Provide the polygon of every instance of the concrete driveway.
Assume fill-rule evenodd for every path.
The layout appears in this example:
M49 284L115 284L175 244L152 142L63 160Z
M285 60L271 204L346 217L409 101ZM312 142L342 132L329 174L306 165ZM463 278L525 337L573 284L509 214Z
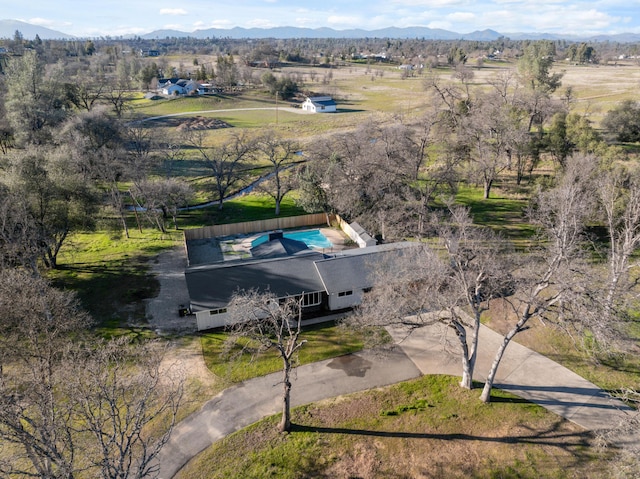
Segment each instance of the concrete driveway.
M505 390L539 405L571 421L588 430L606 429L623 421L632 409L621 402L611 398L607 393L583 378L557 363L513 341L507 347L497 373L494 387ZM459 355L455 349L455 340L447 327L440 323L413 331L408 337L406 328L386 328L402 349L414 362L423 374L444 374L460 376L462 367ZM503 339L502 335L491 330L481 325L478 356L473 378L484 383L486 379L496 352ZM451 345L447 347L447 335L452 339Z
M248 380L224 391L205 404L201 410L193 414L177 425L169 441L162 450L159 458L160 470L159 479L170 479L193 457L218 440L265 417L281 412L281 373L275 373L266 376ZM291 402L293 407L345 394L388 385L421 376L420 371L399 347L385 352L366 351L297 367L291 393Z

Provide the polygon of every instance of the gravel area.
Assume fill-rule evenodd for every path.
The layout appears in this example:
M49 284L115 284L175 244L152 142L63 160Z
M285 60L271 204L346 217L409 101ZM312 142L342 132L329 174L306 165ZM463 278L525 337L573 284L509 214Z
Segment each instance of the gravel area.
M160 334L189 334L197 331L195 316L180 317L179 308L185 308L189 306L189 297L184 272L187 262L185 248L181 245L158 255L152 268L152 272L157 278L160 284L159 294L154 298L147 300L146 309L146 316L150 327Z

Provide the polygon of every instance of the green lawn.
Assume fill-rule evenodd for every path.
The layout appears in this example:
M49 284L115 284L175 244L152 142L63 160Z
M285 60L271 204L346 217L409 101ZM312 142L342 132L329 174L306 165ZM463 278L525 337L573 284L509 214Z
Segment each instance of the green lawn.
M72 234L64 244L59 255L58 269L50 272L50 276L57 285L76 291L84 307L91 313L101 332L108 334L117 334L122 331L141 331L146 321L144 299L156 296L159 286L157 282L150 273L150 262L158 253L179 243L182 238L182 232L171 232L163 234L153 230L145 230L141 233L132 228L129 240L120 232L97 231ZM140 328L124 326L128 324L138 324Z
M150 272L150 263L155 256L166 249L183 243L183 231L170 230L166 233L146 228L141 234L134 226L133 214L129 216L130 238L126 238L121 230L102 230L73 233L64 244L57 259L59 268L48 273L53 281L62 287L76 291L83 305L92 315L103 332L110 334L119 331L127 324L137 324L143 329L146 323L144 299L156 296L159 285ZM179 217L178 224L182 228L273 218L275 205L272 199L265 195L250 194L225 203L223 211L218 211L217 206L183 212ZM292 216L306 213L296 205L292 195L282 202L281 216ZM126 326L127 330L139 329Z
M293 428L290 434L277 434L278 415L259 422L218 442L191 461L177 475L177 479L254 478L276 477L280 479L301 478L365 477L369 479L404 478L412 477L557 479L608 477L603 465L589 447L590 435L574 425L537 406L495 389L492 404L486 405L478 400L479 390L466 391L459 387L457 378L445 376L426 376L409 382L296 408L292 415Z
M505 197L500 190L493 192L489 199L484 199L482 188L477 188L466 185L461 185L456 196L456 202L469 207L474 223L492 228L496 232L502 234L506 238L512 241L516 247L525 247L536 233L535 227L527 222L526 211L529 201L522 199Z
M194 209L182 212L178 220L180 227L198 227L211 225L244 222L274 218L275 202L270 196L262 194L250 194L231 200L225 201L221 212L216 205L200 209ZM293 195L287 195L281 203L280 217L302 215L308 213L296 205Z
M249 354L245 354L240 357L229 361L229 356L223 354L228 336L223 332L204 333L201 338L202 348L206 365L214 374L231 382L238 382L255 377L264 375L282 370L282 360L276 351L272 350L257 357L253 357ZM306 364L351 353L363 349L364 339L362 335L339 325L327 324L305 327L300 337L308 342L298 352L298 364ZM232 356L238 353L240 347L238 346L228 353Z

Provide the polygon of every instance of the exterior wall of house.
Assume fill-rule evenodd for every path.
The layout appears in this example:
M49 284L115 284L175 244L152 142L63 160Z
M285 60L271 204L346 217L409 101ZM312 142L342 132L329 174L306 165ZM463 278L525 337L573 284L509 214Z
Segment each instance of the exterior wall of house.
M163 94L167 95L184 94L186 93L186 90L182 87L178 85L171 85L171 86L164 88L163 89Z
M308 99L303 103L302 108L304 111L315 112L316 110L315 105Z
M206 310L202 311L199 311L195 313L197 325L197 329L200 331L217 328L225 327L228 323L230 315L226 310L222 312L218 310L217 314L212 314L212 310Z
M302 103L302 109L305 111L317 113L332 113L337 111L337 108L335 104L330 104L328 105L320 103L314 103L314 99L308 98ZM318 101L317 98L322 98L323 102L324 101L330 100L330 97L317 97L315 101Z
M342 309L349 308L360 305L362 301L363 297L363 290L351 290L353 291L348 291L336 293L332 293L328 298L328 304L329 310L333 311Z
M197 327L198 331L220 328L227 326L232 323L231 316L226 308L222 308L215 310L205 310L195 312ZM322 291L316 291L318 292L304 293L303 308L303 314L321 310L326 307L326 293Z
M340 216L336 215L335 217L339 225L343 232L349 236L353 241L357 243L360 248L371 246L375 246L377 244L377 240L368 235L360 225L356 222L349 224L345 221Z
M318 110L316 109L317 112L328 113L334 113L338 110L337 109L335 105L328 105L326 106L320 110Z

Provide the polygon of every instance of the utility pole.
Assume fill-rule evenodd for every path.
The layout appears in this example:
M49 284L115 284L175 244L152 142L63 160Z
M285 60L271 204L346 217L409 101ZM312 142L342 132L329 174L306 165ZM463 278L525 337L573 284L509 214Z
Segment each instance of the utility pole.
M278 97L279 93L277 90L275 94L276 95L275 98L276 118L276 124L278 124Z

